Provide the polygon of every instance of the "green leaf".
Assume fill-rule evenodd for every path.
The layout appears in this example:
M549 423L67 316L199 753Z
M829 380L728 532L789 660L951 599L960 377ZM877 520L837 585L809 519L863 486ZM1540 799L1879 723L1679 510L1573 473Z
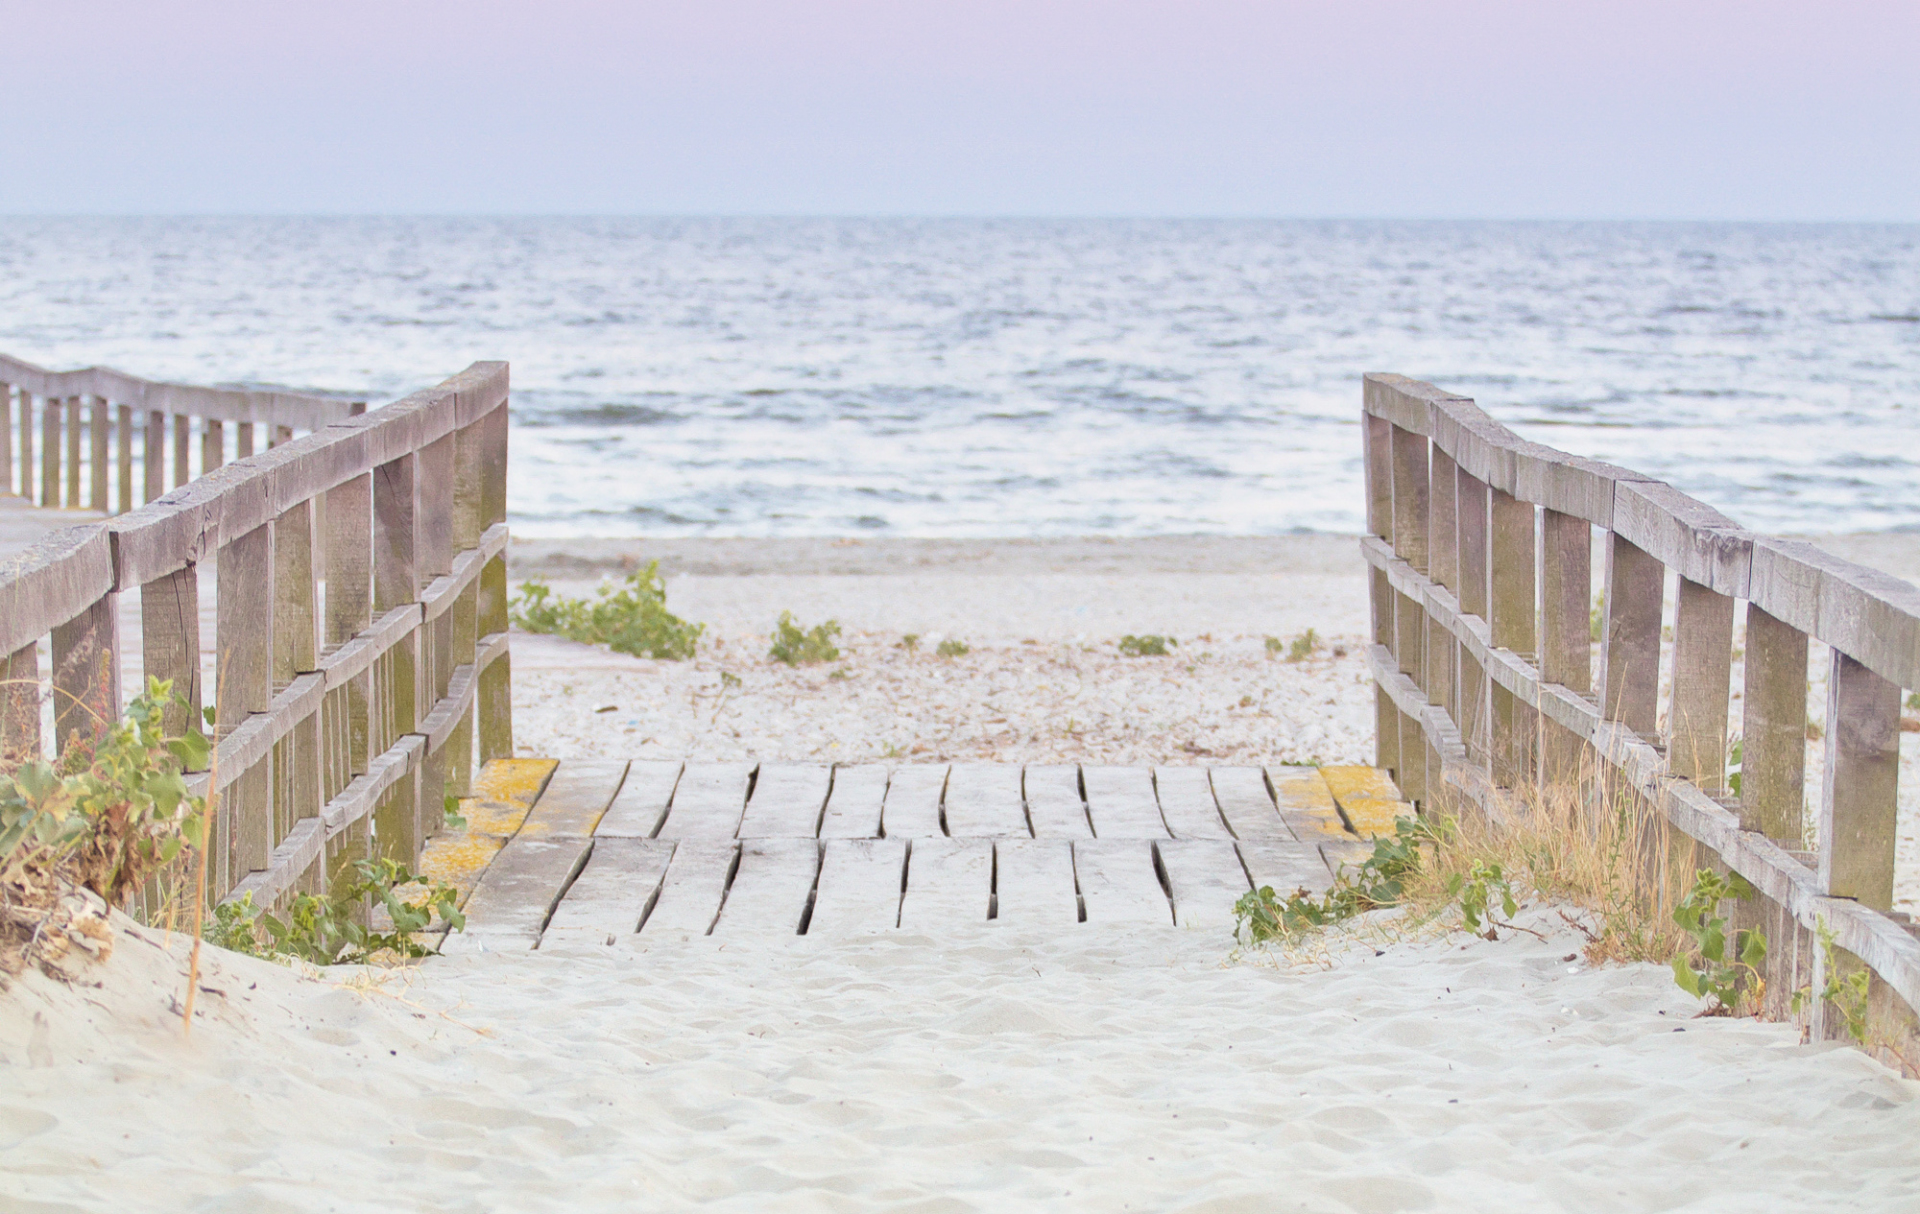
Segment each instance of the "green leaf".
M1672 962L1672 967L1676 984L1683 990L1697 998L1704 995L1699 976L1692 968L1684 955L1677 955Z

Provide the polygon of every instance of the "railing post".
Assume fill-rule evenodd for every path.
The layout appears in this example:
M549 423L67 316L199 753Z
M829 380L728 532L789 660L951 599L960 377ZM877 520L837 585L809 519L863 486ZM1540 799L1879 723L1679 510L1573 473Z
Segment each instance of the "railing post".
M40 712L38 655L37 644L30 643L13 653L0 658L0 761L9 765L41 756L43 749Z
M131 406L119 405L116 409L118 504L118 513L125 513L135 508L133 473L133 454L134 438Z
M104 397L94 396L91 400L89 430L91 471L90 476L90 507L104 515L110 508L110 412L112 407Z
M1604 646L1602 652L1601 710L1605 717L1645 737L1654 737L1657 722L1659 661L1664 590L1664 569L1660 562L1618 534L1609 533Z
M242 422L236 424L236 459L244 459L254 455L255 435L254 423L249 422Z
M1489 533L1489 624L1492 645L1531 658L1536 648L1535 506L1494 487L1490 491ZM1496 682L1490 684L1495 784L1515 787L1531 781L1535 775L1538 740L1534 710Z
M221 739L230 735L249 715L270 710L272 691L274 564L272 523L265 523L220 547L218 554L216 728ZM247 874L265 867L272 845L272 766L270 756L242 773L223 772L222 814L227 830L226 864L220 888L222 893Z
M56 754L63 753L72 739L97 736L118 718L120 710L119 660L117 593L109 592L72 620L53 629L51 639L51 664Z
M44 507L58 507L62 504L60 490L61 451L60 453L62 403L58 397L49 396L42 399L42 457L40 505Z
M477 725L480 761L513 756L514 748L512 723L510 653L504 653L483 672L477 684ZM506 480L509 440L509 412L504 402L482 419L480 480L482 491L482 531L506 520ZM476 630L482 636L506 633L508 626L508 587L505 557L503 553L490 559L482 570Z
M13 450L14 438L13 387L9 384L0 381L0 494L12 492L14 484Z
M19 407L17 421L19 444L18 461L19 495L30 504L34 499L33 466L34 458L33 394L24 386L19 389Z
M1459 595L1462 613L1484 619L1488 616L1488 487L1484 481L1461 468L1457 468L1455 494ZM1489 763L1490 721L1487 673L1465 645L1460 646L1460 715L1457 719L1469 757L1481 763Z
M1540 671L1542 679L1585 694L1591 690L1591 621L1589 599L1591 584L1591 528L1585 519L1550 509L1542 510L1541 584L1542 588ZM1578 737L1557 722L1542 718L1543 777L1548 784L1572 784L1580 778L1583 747Z
M150 410L147 415L142 455L143 502L151 502L166 493L166 455L165 451L166 413Z
M192 417L183 413L174 415L173 436L173 487L177 488L186 484L191 480L190 459Z
M307 499L283 511L273 522L274 588L272 682L275 693L317 666L316 625L316 585L313 556L313 502ZM320 713L314 712L294 724L285 739L275 749L274 845L279 843L299 820L317 815L320 809Z
M224 424L221 420L208 417L202 419L201 468L201 475L207 475L225 464L225 447Z
M1830 896L1850 898L1877 910L1891 909L1895 853L1900 704L1899 688L1843 652L1835 650L1829 683L1823 799L1819 819L1818 876Z
M1673 680L1668 751L1670 770L1708 792L1722 792L1725 781L1734 599L1684 577L1679 579L1673 654Z
M372 514L371 475L363 473L328 491L325 504L327 585L324 641L329 648L341 646L368 627L371 621ZM344 727L347 741L347 771L363 775L369 764L369 689L371 676L364 673L349 681L346 687Z
M1436 442L1431 448L1430 505L1428 548L1432 579L1457 596L1459 581L1459 555L1457 509L1457 464ZM1426 687L1430 703L1443 707L1451 717L1458 721L1458 647L1455 639L1440 620L1429 616L1425 649Z
M484 528L485 494L483 479L486 419L483 415L455 433L455 470L452 509L452 548L458 553L478 548ZM447 743L446 794L464 798L470 790L478 696L474 696L462 713ZM481 588L478 578L463 588L451 612L453 618L451 667L470 666L476 659Z
M1758 831L1773 839L1789 840L1797 851L1803 840L1806 709L1809 647L1807 635L1749 602L1747 610L1743 702L1741 786L1741 822L1743 829Z
M77 395L66 398L66 482L65 505L71 509L79 509L84 504L82 478L83 459L82 448L82 416L81 397Z
M377 467L373 478L374 610L376 617L396 607L417 601L419 586L416 561L415 455L409 454ZM422 630L417 629L395 643L381 663L385 676L375 680L376 712L380 727L374 731L372 747L376 754L387 750L403 735L418 730L419 650ZM398 780L377 811L373 827L378 853L411 865L419 852L419 768Z
M169 705L162 718L169 734L182 733L186 727L205 728L200 715L204 697L202 688L198 566L191 564L147 582L140 587L143 673L146 677L172 681L174 693L185 700L185 705Z
M416 484L418 495L417 539L418 581L421 592L436 578L451 572L453 549L453 524L456 468L456 436L450 432L417 451ZM448 693L454 660L455 612L446 610L423 631L422 680L418 714L423 720ZM439 819L446 790L452 738L423 754L415 839L423 842Z

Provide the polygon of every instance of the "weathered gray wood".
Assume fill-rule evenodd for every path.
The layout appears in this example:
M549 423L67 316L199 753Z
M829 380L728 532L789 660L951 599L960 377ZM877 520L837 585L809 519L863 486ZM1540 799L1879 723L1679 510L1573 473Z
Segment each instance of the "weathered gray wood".
M245 459L251 457L255 452L255 433L254 424L250 422L241 422L236 425L235 448L236 459Z
M1540 664L1543 679L1583 693L1591 689L1590 587L1592 538L1590 525L1582 518L1548 509L1542 515L1542 630Z
M19 650L0 658L0 763L9 767L30 758L41 757L43 748L40 711L38 653L36 644L30 643Z
M985 839L962 839L933 836L911 838L906 887L901 904L900 928L924 932L939 932L957 925L978 925L987 923L993 899L993 843Z
M679 761L636 760L628 764L625 778L594 830L596 837L653 838L664 820L683 766Z
M677 843L654 905L640 927L641 942L704 936L713 929L738 858L738 845L729 841L700 840Z
M1063 839L1005 838L994 841L996 924L1017 929L1064 928L1078 923L1081 917L1075 882L1072 841Z
M871 839L881 835L882 815L888 787L889 769L883 765L852 765L835 767L831 790L821 822L820 838Z
M943 835L941 806L949 771L947 765L908 765L894 768L890 775L883 813L883 832L888 837L920 838Z
M1236 838L1242 839L1291 837L1268 789L1264 771L1255 767L1213 767L1209 773L1214 794L1222 816Z
M185 702L169 706L163 715L164 727L176 736L189 727L204 728L200 713L204 698L202 684L198 565L191 565L147 583L140 588L143 675L172 682L173 693Z
M1154 843L1172 899L1175 922L1181 927L1230 932L1234 922L1233 905L1250 890L1248 878L1232 842L1209 840L1165 841Z
M291 682L296 675L317 669L317 583L314 575L313 544L313 503L305 500L282 513L273 523L273 628L272 679L276 690Z
M1244 841L1238 845L1238 852L1254 889L1269 887L1282 899L1303 890L1310 896L1318 897L1332 886L1332 876L1318 844L1283 840Z
M1753 538L1723 515L1666 484L1649 480L1619 484L1616 489L1612 531L1683 576L1730 597L1746 597L1749 591Z
M1880 911L1892 908L1899 757L1900 689L1844 653L1835 652L1829 680L1823 801L1819 822L1819 878L1828 895L1852 899Z
M1228 839L1232 837L1216 803L1207 770L1203 767L1157 767L1153 772L1155 790L1163 820L1174 838Z
M1092 838L1086 806L1081 797L1079 770L1075 765L1028 765L1023 772L1023 791L1030 823L1036 838Z
M1809 643L1805 633L1781 621L1752 603L1746 612L1742 741L1741 826L1777 839L1800 840L1803 813Z
M1402 764L1399 735L1399 717L1389 693L1382 687L1376 685L1375 704L1376 732L1375 765L1384 769L1397 770ZM1391 653L1379 645L1378 650L1386 653L1391 661Z
M816 839L788 838L745 839L741 844L739 864L712 933L716 935L747 937L788 936L800 934L806 926L812 892L819 871L820 849Z
M1369 567L1369 597L1371 636L1374 642L1391 648L1395 643L1395 634L1397 624L1392 586L1384 570Z
M65 405L66 446L65 475L65 504L70 510L83 507L83 454L82 441L83 427L82 398L78 395L67 398Z
M1609 539L1606 600L1605 642L1602 654L1601 707L1607 719L1618 722L1639 735L1651 737L1656 729L1660 649L1665 573L1659 561L1616 534Z
M825 841L814 906L806 934L814 936L841 936L888 930L897 926L906 873L908 842L904 839L860 838L832 838Z
M34 456L33 395L23 387L19 391L19 406L17 424L19 447L17 459L19 495L28 502L34 501Z
M118 405L116 409L115 425L116 449L116 468L118 488L118 511L124 513L136 507L133 473L133 451L134 445L133 412L130 406Z
M1395 425L1391 438L1393 493L1393 546L1397 554L1420 572L1427 572L1430 480L1427 438Z
M1456 462L1436 444L1430 452L1430 494L1428 543L1430 574L1436 582L1458 593L1460 566L1457 508L1458 470Z
M111 406L106 400L97 397L92 399L88 412L88 426L90 477L88 500L91 509L104 513L110 509L110 428L109 417Z
M1172 906L1159 881L1150 840L1103 839L1078 841L1073 844L1074 875L1084 906L1086 922L1092 925L1123 924L1173 926Z
M1734 600L1684 577L1679 580L1673 655L1673 676L1668 755L1673 772L1711 793L1724 790Z
M1088 811L1096 838L1165 838L1169 836L1161 816L1150 769L1142 767L1083 765L1082 776L1087 793Z
M175 413L173 420L173 488L187 485L192 479L190 467L192 418L186 413Z
M592 841L583 838L541 839L515 837L495 856L463 908L468 920L463 931L450 935L444 951L450 952L519 951L535 949L551 913L588 858Z
M416 482L418 513L416 520L417 570L420 587L451 570L453 553L453 503L455 488L455 436L449 434L422 447L417 453Z
M1418 686L1424 682L1425 651L1427 628L1427 618L1423 608L1408 596L1395 591L1393 598L1395 609L1395 640L1393 648L1403 673L1408 674Z
M691 762L687 764L681 775L659 837L674 839L721 840L735 837L743 815L753 765L741 763Z
M596 838L585 865L551 913L538 945L543 949L610 945L639 931L639 925L656 898L675 846L670 842L647 839Z
M564 760L556 768L520 830L520 835L528 837L583 837L595 835L597 826L622 787L629 765L626 760Z
M369 627L372 620L372 475L363 473L345 481L326 492L323 509L326 586L323 640L328 650L339 648ZM363 772L369 759L371 678L361 675L346 685L341 706L348 770Z
M1535 506L1495 488L1490 491L1489 518L1489 622L1493 645L1531 656L1536 648Z
M419 576L416 555L415 457L407 455L374 468L372 480L373 502L373 605L376 615L402 603L415 601L424 582Z
M1285 831L1278 835L1242 837L1242 842L1257 842L1267 839L1289 840L1315 844L1331 839L1350 839L1331 786L1318 768L1276 765L1268 769L1268 777L1276 797L1279 815L1285 824Z
M63 402L56 397L49 396L42 400L42 444L40 505L44 507L59 507L62 503L60 491L61 481L61 420L64 407Z
M823 765L763 763L760 767L738 831L739 838L817 838L832 776L831 769Z
M203 418L201 436L201 476L206 475L225 465L225 445L224 422L213 418Z
M218 555L215 712L216 731L222 739L231 734L252 714L267 712L271 706L274 602L272 526L259 526L220 548ZM274 842L271 769L270 759L237 776L224 799L231 846L227 854L233 880L266 866ZM418 850L406 852L409 860Z
M143 502L152 502L166 493L166 413L150 410L147 414L142 454Z
M1392 536L1392 483L1391 424L1386 418L1363 414L1363 440L1367 487L1367 521L1369 532L1384 539Z
M947 834L953 837L1017 837L1030 835L1022 800L1020 770L1017 766L992 764L954 764L947 777L943 818Z
M514 751L512 723L510 655L504 655L481 673L476 700L476 727L479 759L483 762L512 755ZM506 566L504 559L497 557L489 560L481 572L477 630L482 637L506 634L508 625Z
M14 438L13 389L11 384L0 381L0 494L11 492L14 482L14 468L13 445Z
M1461 611L1485 618L1488 611L1489 490L1486 483L1461 467L1456 470L1455 497L1457 548L1459 567L1457 593Z

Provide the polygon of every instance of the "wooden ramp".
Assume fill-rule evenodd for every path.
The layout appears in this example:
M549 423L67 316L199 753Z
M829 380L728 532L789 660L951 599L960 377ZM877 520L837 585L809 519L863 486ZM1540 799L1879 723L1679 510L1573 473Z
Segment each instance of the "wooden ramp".
M497 852L466 903L470 927L448 940L449 951L646 947L704 937L849 936L893 932L949 934L974 928L1056 933L1151 927L1216 932L1225 948L1233 925L1232 905L1251 888L1324 890L1337 870L1410 809L1385 773L1369 768L1039 765L825 765L563 761Z

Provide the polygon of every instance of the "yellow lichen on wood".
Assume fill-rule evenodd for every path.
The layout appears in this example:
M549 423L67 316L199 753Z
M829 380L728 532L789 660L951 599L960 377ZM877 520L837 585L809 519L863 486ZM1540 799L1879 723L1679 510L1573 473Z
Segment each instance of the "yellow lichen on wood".
M1368 766L1321 767L1320 773L1325 781L1340 812L1354 833L1365 839L1394 835L1398 818L1414 816L1414 806L1404 799L1386 771Z
M549 759L494 759L485 764L472 783L472 797L462 800L460 813L468 820L467 832L507 838L517 833L559 763Z
M1269 779L1275 793L1280 814L1294 832L1305 842L1318 842L1325 838L1345 838L1351 837L1336 805L1334 795L1318 768L1277 766L1268 769Z

